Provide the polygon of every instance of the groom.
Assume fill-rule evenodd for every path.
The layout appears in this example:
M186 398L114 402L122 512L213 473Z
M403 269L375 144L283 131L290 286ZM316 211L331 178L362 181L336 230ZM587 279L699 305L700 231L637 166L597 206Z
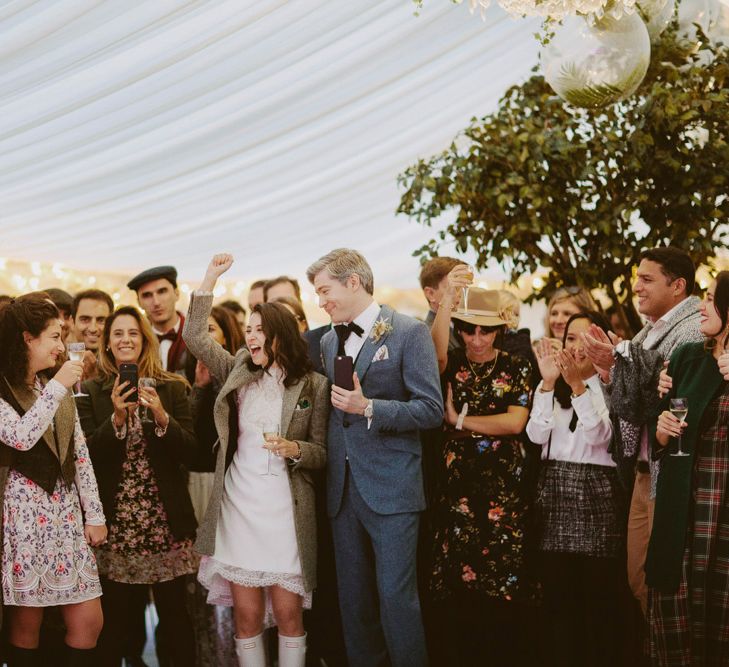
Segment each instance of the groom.
M427 665L427 658L416 583L416 550L419 514L425 507L422 481L419 430L440 426L444 413L434 346L426 325L374 302L372 269L358 251L337 248L310 266L306 275L315 288L321 305L336 326L321 338L323 370L333 384L328 439L327 510L332 523L342 619L349 663L353 667L375 667L388 663L395 667ZM334 358L345 355L354 359L353 390L334 385Z

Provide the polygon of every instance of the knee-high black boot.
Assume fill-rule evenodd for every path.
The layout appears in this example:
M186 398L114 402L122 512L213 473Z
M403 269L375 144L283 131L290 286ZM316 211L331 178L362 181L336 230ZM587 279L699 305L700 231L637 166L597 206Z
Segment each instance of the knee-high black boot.
M8 667L40 667L40 652L38 648L32 649L21 648L9 644L8 649Z

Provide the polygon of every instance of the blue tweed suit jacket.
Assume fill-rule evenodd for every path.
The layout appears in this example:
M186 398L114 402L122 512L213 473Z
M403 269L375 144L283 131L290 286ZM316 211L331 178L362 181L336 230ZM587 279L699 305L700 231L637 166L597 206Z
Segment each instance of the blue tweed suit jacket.
M339 512L343 493L347 460L358 491L371 510L379 514L390 514L422 511L425 507L421 461L422 452L419 431L440 426L443 418L443 403L435 351L429 330L424 323L396 312L388 306L382 306L378 318L386 321L392 329L377 338L370 331L354 364L365 398L373 399L374 415L369 429L366 417L333 409L330 415L328 434L328 476L327 487L328 515L333 518ZM325 334L321 341L324 372L330 381L334 382L334 362L338 346L337 333L332 330Z

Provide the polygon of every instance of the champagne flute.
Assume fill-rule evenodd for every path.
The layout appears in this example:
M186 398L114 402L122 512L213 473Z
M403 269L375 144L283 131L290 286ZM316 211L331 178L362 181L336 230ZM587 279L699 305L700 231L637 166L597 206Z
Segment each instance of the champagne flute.
M670 400L670 412L681 421L684 421L687 415L688 409L688 402L686 398L675 398ZM676 452L671 453L671 456L688 456L690 453L682 451L682 434L679 434L678 439L678 447Z
M156 380L153 378L147 377L143 377L138 379L138 387L143 388L156 388ZM153 423L153 419L151 418L149 409L147 406L143 406L141 421L143 423Z
M463 313L467 315L468 314L468 300L469 286L467 286L462 288L463 292ZM464 278L472 283L474 279L475 275L475 267L472 265L467 265L467 272L464 276Z
M263 436L266 443L275 443L278 439L280 435L280 427L278 423L264 423L262 427ZM267 471L259 474L269 476L278 476L278 473L272 472L271 469L271 461L273 454L269 448L267 451Z
M67 345L68 354L71 361L81 361L82 363L85 353L85 344L82 342L74 342ZM89 395L81 391L81 381L80 379L75 383L73 397L84 397Z

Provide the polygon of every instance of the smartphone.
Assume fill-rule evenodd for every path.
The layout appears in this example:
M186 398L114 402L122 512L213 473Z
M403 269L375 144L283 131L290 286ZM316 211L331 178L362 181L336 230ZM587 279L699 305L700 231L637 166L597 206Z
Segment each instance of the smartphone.
M121 393L126 393L130 388L134 387L134 392L127 398L127 402L137 402L138 374L138 366L134 363L121 363L119 367L119 385L128 380L129 384Z
M336 356L334 363L334 385L350 391L354 390L353 375L354 369L353 364L353 360L351 356Z

